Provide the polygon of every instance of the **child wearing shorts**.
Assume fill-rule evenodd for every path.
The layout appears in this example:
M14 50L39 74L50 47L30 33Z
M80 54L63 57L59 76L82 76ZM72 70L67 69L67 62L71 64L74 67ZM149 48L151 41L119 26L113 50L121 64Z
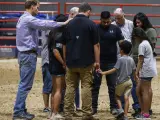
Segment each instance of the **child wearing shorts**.
M122 117L123 117L124 120L128 120L127 113L128 113L129 105L129 99L131 92L132 86L132 82L130 78L131 75L135 72L136 68L134 61L128 54L130 53L132 46L132 44L131 43L127 41L124 41L120 43L120 52L121 56L116 63L116 64L113 69L106 71L102 72L102 71L99 72L103 75L106 75L111 74L115 72L119 73L118 74L116 84L115 95L116 93L116 99L118 106L119 109L117 109L117 118ZM124 96L125 103L124 110L123 110L121 102L121 96Z
M152 93L151 82L153 77L157 75L156 64L156 62L154 58L154 53L153 55L154 48L151 42L149 41L147 36L145 32L142 28L138 28L138 27L133 29L133 33L132 33L135 40L141 44L139 44L138 53L139 57L138 60L138 64L137 66L135 79L137 83L137 94L139 101L139 102L141 109L141 113L136 119L140 120L144 119L147 120L151 120L150 116L149 111L152 101Z

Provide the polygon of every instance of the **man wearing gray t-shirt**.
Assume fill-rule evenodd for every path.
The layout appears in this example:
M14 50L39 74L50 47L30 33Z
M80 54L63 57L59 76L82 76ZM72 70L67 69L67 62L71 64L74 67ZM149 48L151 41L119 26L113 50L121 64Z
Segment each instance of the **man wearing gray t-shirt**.
M121 57L117 60L116 64L113 69L107 71L101 72L101 71L99 72L103 75L113 74L111 73L117 72L118 77L116 83L116 88L115 92L116 96L116 100L118 105L119 110L118 108L117 112L118 110L117 118L121 116L126 120L128 120L127 113L128 113L129 103L129 97L131 93L132 85L132 81L130 80L130 76L135 72L136 68L136 66L133 59L129 56L127 55L130 53L132 46L131 42L125 41L123 41L120 45L120 51ZM123 94L125 102L124 111L121 104L121 99L120 99ZM123 115L124 113L124 116Z

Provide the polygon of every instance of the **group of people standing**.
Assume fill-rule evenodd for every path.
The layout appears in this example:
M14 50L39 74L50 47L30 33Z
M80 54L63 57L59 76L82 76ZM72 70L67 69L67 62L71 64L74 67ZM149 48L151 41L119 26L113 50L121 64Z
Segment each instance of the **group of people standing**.
M72 8L68 17L62 14L58 15L55 21L44 20L40 20L34 17L38 13L39 1L35 0L27 0L25 3L26 12L21 16L17 24L17 31L16 40L17 48L19 51L18 59L20 68L20 79L15 106L14 107L13 119L15 120L20 118L24 118L29 120L33 119L35 115L28 113L25 104L27 96L32 87L36 67L38 43L37 29L43 30L44 38L42 41L42 69L44 86L43 87L43 96L45 107L43 111L48 112L50 111L49 106L50 94L51 92L51 111L49 115L49 119L54 120L59 119L72 120L72 118L75 114L75 110L80 110L79 93L79 85L81 84L82 109L83 115L81 116L83 120L90 120L99 119L94 117L97 112L99 91L102 79L102 75L105 75L108 88L108 92L110 101L110 112L117 117L117 119L121 118L125 120L128 120L129 97L132 93L133 103L133 108L136 113L132 115L137 119L141 119L145 118L150 119L150 115L152 114L151 105L153 92L152 94L151 82L153 77L157 75L155 56L156 56L155 47L157 39L157 35L156 31L153 27L145 14L140 12L134 16L133 22L125 18L125 15L121 7L114 10L115 19L113 22L109 11L101 11L100 22L97 26L89 17L92 10L90 5L85 2L78 7ZM60 112L64 112L64 116L61 115ZM73 106L75 101L76 107Z

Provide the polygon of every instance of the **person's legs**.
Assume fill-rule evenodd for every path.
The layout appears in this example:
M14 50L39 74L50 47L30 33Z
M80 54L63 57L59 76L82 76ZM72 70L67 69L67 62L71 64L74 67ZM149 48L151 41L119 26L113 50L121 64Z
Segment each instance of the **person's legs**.
M81 81L82 95L81 93L82 97L82 105L83 115L84 117L81 119L85 118L86 120L85 116L88 116L90 117L92 112L92 108L91 110L92 104L92 95L91 97L92 93L91 93L93 81L92 76L92 72L93 66L91 65L85 68L79 68L80 77Z
M97 71L94 71L93 76L94 78L93 79L92 92L92 108L93 112L91 113L93 114L97 113L98 105L98 101L99 91L102 79L102 76L97 76L99 75L95 72Z
M125 95L124 95L125 104L124 109L124 115L127 116L129 108L129 96Z
M55 84L53 90L54 88L54 95L52 97L53 102L53 106L52 109L53 107L51 119L62 118L64 118L62 116L58 114L59 108L59 106L61 102L61 92L63 87L64 79L64 75L62 76L53 76L53 84Z
M132 87L131 93L133 101L132 107L135 111L139 109L140 109L138 98L136 94L136 85L137 87L135 80L134 81L134 76L132 74L130 77L132 81L133 86Z
M49 112L49 108L50 110L49 105L49 97L51 95L47 93L43 93L43 95L44 107L43 112Z
M144 111L142 112L149 114L150 104L151 100L150 102L151 98L150 100L149 96L150 95L149 92L151 85L151 81L143 80L142 78L142 95L143 103Z
M54 89L53 104L53 113L57 114L59 109L59 106L61 102L61 96L62 86L64 85L62 85L64 81L64 76L53 76L53 84L55 84L55 88L52 89Z
M65 84L64 86L61 93L61 102L59 108L59 112L64 112L64 103L65 91L66 89Z
M115 73L111 74L106 76L106 78L108 89L109 96L110 102L110 106L111 112L112 114L112 111L116 109L117 107L115 96L115 88L117 77L116 71ZM113 68L115 64L108 64L107 69L108 70L112 69ZM116 112L113 113L114 115L115 113Z
M19 84L18 89L16 100L14 108L14 113L13 117L15 118L16 117L20 117L24 118L22 117L24 116L25 119L27 116L25 116L24 112L26 112L26 108L25 103L27 96L30 91L32 87L35 73L36 68L37 56L36 54L31 54L19 53L18 59L19 63L20 73L20 80ZM23 115L23 116L21 116L21 112Z
M141 84L142 84L140 80L137 84L136 91L137 96L139 101L140 109L141 107L141 112L143 112L143 104L142 93Z
M47 63L43 65L42 68L43 82L43 89L42 94L43 92L43 97L44 105L45 107L43 111L45 112L49 112L49 100L50 102L49 97L52 90L52 77L49 71L49 67Z
M75 92L76 87L77 89L79 78L78 80L79 76L78 78L79 75L77 71L77 68L67 68L66 79L66 90L64 104L64 108L65 118L68 119L72 119L72 116L74 112L74 106Z
M132 85L132 81L130 80L128 80L120 84L116 85L116 90L115 95L116 93L116 98L119 109L116 111L118 111L117 115L117 119L119 117L122 117L123 116L125 120L127 119L128 120L127 113L128 113L129 105L129 97L131 93ZM120 101L122 94L124 97L125 102L124 111L121 104L121 101Z
M116 101L119 109L122 109L121 98L120 96L116 95Z
M151 107L152 103L153 92L152 91L152 87L150 87L149 90L149 97L150 101L149 99L150 103L149 106L150 110L149 108L149 114L152 115L152 111Z
M79 83L78 86L75 91L75 105L77 110L80 109L80 94Z

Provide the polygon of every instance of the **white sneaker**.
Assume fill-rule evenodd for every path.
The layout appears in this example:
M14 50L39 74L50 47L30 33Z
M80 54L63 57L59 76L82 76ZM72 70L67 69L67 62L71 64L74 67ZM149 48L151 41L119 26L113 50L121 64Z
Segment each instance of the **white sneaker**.
M64 120L64 117L57 113L58 114L55 114L53 113L50 119L51 120Z
M52 115L52 112L51 111L49 112L48 113L47 119L50 119Z

